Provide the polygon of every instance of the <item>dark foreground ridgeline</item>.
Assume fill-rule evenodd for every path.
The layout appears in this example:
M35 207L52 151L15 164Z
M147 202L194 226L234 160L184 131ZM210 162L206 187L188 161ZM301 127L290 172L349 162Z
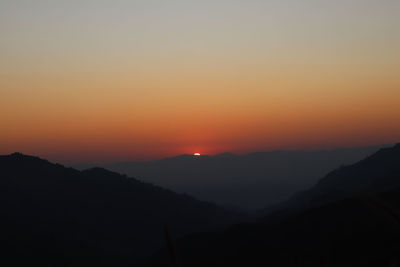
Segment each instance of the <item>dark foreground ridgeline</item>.
M189 196L177 194L171 191L102 169L96 168L84 171L79 171L37 158L17 153L0 157L0 241L2 249L0 260L0 266L131 266L138 263L165 244L163 226L166 222L170 232L176 237L195 232L208 230L235 222L238 218L238 215L220 208L213 204L199 201Z

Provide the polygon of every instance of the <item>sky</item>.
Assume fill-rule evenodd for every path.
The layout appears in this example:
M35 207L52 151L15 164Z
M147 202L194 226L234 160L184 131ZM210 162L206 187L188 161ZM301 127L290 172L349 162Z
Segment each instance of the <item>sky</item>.
M400 0L263 0L231 1L222 0L164 1L146 0L140 1L62 0L1 0L0 8L0 154L19 152L68 161L108 161L152 159L190 153L214 154L228 151L240 153L281 149L320 149L400 142Z

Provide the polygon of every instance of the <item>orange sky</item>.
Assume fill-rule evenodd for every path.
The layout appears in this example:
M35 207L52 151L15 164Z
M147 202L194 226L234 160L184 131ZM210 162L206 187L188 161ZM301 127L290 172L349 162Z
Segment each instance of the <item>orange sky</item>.
M400 4L396 1L362 1L350 0L345 3L318 1L264 1L201 1L197 2L173 1L167 6L161 1L81 1L38 1L34 6L28 1L3 1L0 5L0 78L0 155L17 151L68 161L106 161L148 159L185 153L213 154L228 151L241 153L275 149L310 149L390 143L400 141L400 29Z

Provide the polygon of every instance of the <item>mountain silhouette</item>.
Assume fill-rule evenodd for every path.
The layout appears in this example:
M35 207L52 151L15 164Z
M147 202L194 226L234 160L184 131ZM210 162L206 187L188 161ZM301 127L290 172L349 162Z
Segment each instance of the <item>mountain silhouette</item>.
M239 215L210 203L199 201L189 196L175 193L169 190L100 168L96 168L80 171L34 157L16 153L11 155L0 156L0 230L2 253L0 260L3 266L128 266L139 263L142 259L164 245L163 227L166 225L172 236L177 237L190 233L218 228L238 220Z
M278 210L256 223L238 224L221 231L196 234L177 240L177 257L183 266L275 266L279 267L298 266L399 266L400 260L400 144L393 147L380 150L363 160L352 165L340 168L330 173L309 190L290 200ZM163 249L148 260L148 266L167 266L167 252ZM286 216L278 216L281 211Z
M400 143L390 148L384 148L362 160L354 164L348 166L344 166L328 173L325 177L318 181L316 185L305 191L298 193L288 200L268 209L273 210L280 210L285 209L291 212L296 210L303 209L342 199L367 193L376 193L388 191L394 188L400 187Z
M204 155L197 157L190 155L184 155L158 160L143 162L124 162L102 165L104 168L131 176L138 177L143 180L168 188L181 193L186 193L200 199L214 202L218 204L248 210L257 210L282 201L286 199L296 192L309 188L330 171L343 165L354 163L377 151L381 146L368 147L313 151L283 151L257 152L244 155L238 155L230 153L225 153L213 156Z

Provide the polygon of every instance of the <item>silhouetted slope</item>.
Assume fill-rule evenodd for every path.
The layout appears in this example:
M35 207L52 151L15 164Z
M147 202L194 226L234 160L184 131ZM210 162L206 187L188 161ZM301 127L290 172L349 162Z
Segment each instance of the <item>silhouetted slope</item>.
M252 153L247 155L237 155L228 153L212 156L203 155L197 158L192 155L181 155L176 157L146 162L126 162L104 165L105 168L137 177L145 181L151 182L178 192L184 192L203 200L213 201L219 204L238 207L245 209L260 209L272 204L285 200L294 193L308 188L333 169L345 164L351 164L358 161L375 152L381 147L368 147L314 151L277 151Z
M400 171L400 144L398 144L393 147L381 149L376 153L357 163L334 171L330 173L323 179L319 182L313 190L321 191L342 191L346 192L357 191L383 191L400 185L400 181L399 177Z
M203 231L233 222L238 216L209 203L198 201L189 196L177 194L171 191L99 168L89 169L82 172L37 158L16 153L8 156L0 156L0 233L4 256L0 257L0 263L11 260L17 265L66 266L126 266L136 262L164 244L162 229L164 221L168 223L171 232L175 237L196 231Z
M272 266L276 267L309 266L374 266L378 267L389 266L390 261L400 256L400 222L373 200L352 198L308 210L275 223L243 224L232 227L225 231L194 235L178 240L177 244L178 258L183 266ZM378 203L382 201L394 207L397 214L400 207L400 191L394 191L380 196ZM161 251L150 259L147 266L168 266L168 257L166 251Z
M364 159L352 165L342 167L331 172L322 179L314 186L310 189L303 192L299 193L287 201L274 207L274 210L287 209L292 211L295 209L303 209L309 207L315 206L353 196L363 192L374 193L387 191L400 186L400 143L392 147L380 149L379 151Z
M390 148L381 150L356 164L333 171L323 179L313 188L303 194L302 198L292 200L284 217L273 213L262 221L252 224L240 224L223 231L191 235L177 241L178 259L182 262L182 266L293 266L399 266L390 264L395 261L400 262L400 144ZM148 266L167 266L167 255L165 250L153 256L148 262ZM306 201L312 201L316 203L311 205ZM290 212L291 208L297 211Z

